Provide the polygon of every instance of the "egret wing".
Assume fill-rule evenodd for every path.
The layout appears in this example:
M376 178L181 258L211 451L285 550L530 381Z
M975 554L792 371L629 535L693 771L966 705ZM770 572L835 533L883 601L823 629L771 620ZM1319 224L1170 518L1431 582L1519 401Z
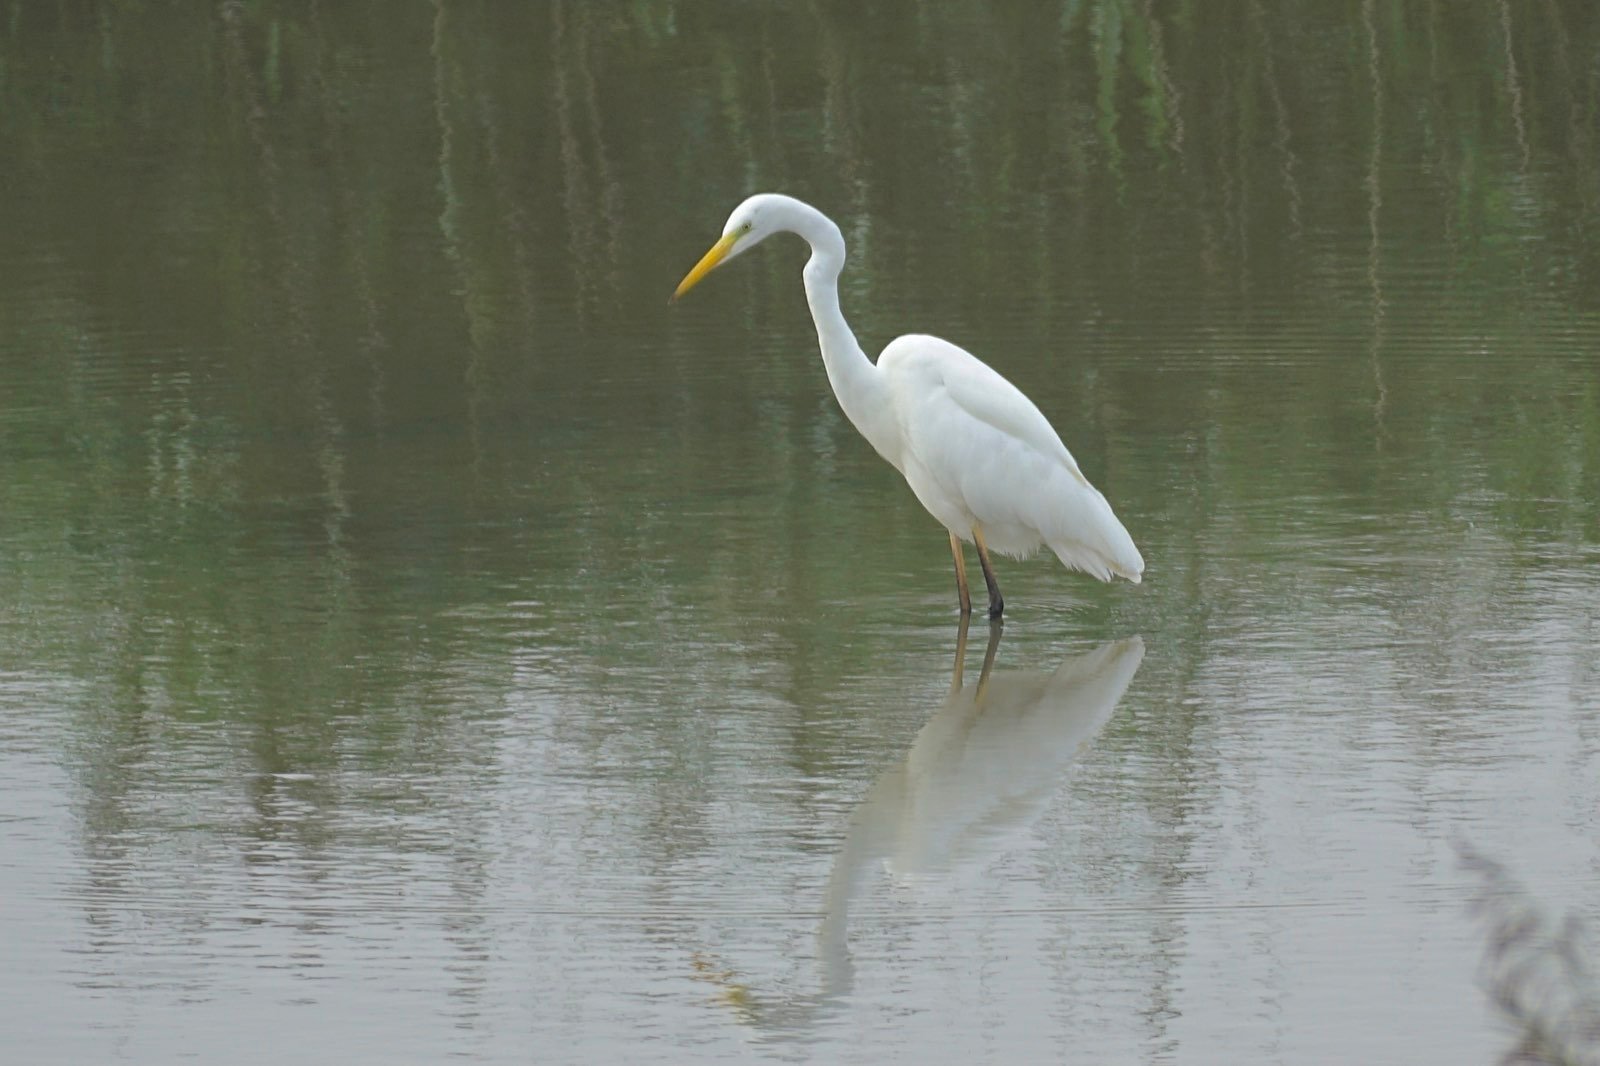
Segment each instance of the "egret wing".
M1030 399L995 370L960 347L933 336L908 335L897 339L884 351L879 363L892 374L914 378L921 396L941 387L963 415L1015 440L1037 455L1058 460L1080 484L1088 484L1078 465L1050 423Z
M1007 463L1023 462L1041 476L1058 464L1078 485L1090 485L1071 454L1039 408L1003 376L961 348L932 336L906 335L887 346L879 361L891 382L891 390L906 440L943 481L972 480L955 476L960 472L987 474L992 461Z
M931 337L907 336L891 344L880 359L889 381L907 452L906 475L925 506L961 537L969 533L960 519L982 523L991 547L1007 554L1028 554L1043 541L1067 564L1107 579L1112 571L1125 573L1135 580L1143 565L1134 546L1102 495L1086 479L1063 442L1036 406L999 374L958 347Z

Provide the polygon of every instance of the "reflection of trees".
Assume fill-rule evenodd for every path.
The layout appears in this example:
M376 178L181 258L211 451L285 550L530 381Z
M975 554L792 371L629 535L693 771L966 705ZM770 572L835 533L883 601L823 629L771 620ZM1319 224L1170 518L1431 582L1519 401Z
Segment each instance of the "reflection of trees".
M227 293L225 331L249 325L261 298L237 287L269 264L274 243L293 259L303 294L287 311L317 336L307 373L327 373L328 424L350 429L378 418L384 394L412 398L466 344L476 351L440 404L516 407L511 397L574 384L587 360L560 356L579 324L658 296L656 265L753 184L792 186L875 228L847 282L874 297L855 313L873 338L928 323L980 342L995 309L1039 314L1041 345L1092 341L1094 316L1132 313L1153 328L1192 309L1159 298L1163 276L1236 313L1346 298L1319 279L1355 248L1304 234L1348 233L1349 212L1380 193L1394 226L1369 249L1386 271L1406 271L1409 250L1443 240L1464 276L1511 272L1528 289L1557 285L1575 301L1600 290L1592 233L1600 216L1593 114L1600 85L1591 63L1596 17L1581 3L1469 7L1376 2L1349 11L1317 4L1225 4L1200 11L1135 0L1078 0L1051 19L974 4L749 9L715 15L695 8L559 4L512 10L449 2L384 36L367 34L380 9L223 4L216 23L165 43L137 5L26 10L5 32L4 125L25 174L62 149L128 146L140 111L158 114L187 97L222 101L192 132L153 127L191 142L152 161L140 201L163 203L134 229L227 197L225 270L205 281ZM412 263L394 228L431 198L457 293L442 291L436 259ZM455 298L469 331L428 346L388 346L427 309ZM1378 131L1425 154L1422 181L1400 150L1359 153ZM1017 280L1017 285L951 287L953 264ZM249 370L254 393L271 390L283 361L264 351ZM430 186L405 186L423 172L390 161L440 158ZM41 55L79 57L70 81ZM149 69L174 52L211 60ZM196 174L228 179L196 198ZM775 288L792 279L775 263L764 274ZM670 234L650 232L664 217L681 217ZM394 70L402 92L374 90ZM126 286L99 296L128 306ZM1127 313L1129 293L1154 292Z

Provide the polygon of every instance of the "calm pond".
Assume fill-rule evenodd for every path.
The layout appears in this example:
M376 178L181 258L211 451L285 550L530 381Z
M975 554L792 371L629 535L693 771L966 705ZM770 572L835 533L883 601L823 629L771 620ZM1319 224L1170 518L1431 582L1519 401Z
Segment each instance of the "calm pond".
M1071 0L1008 9L984 3L219 3L203 6L87 1L12 5L0 19L0 937L0 1044L7 1062L832 1062L1491 1063L1525 1036L1498 992L1589 1061L1570 998L1600 992L1564 965L1600 932L1600 4ZM1133 534L1148 564L1143 585L1102 585L1044 558L999 562L1006 622L959 627L946 534L840 413L817 354L794 238L773 239L669 307L667 297L746 193L796 194L837 219L849 246L841 302L869 354L902 332L934 332L982 356L1038 402ZM1523 962L1550 978L1509 990L1500 979Z

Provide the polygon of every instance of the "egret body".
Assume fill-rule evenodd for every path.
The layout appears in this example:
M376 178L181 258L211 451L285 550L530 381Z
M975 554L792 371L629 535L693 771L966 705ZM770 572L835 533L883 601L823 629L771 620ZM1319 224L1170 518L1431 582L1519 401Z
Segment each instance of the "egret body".
M922 505L948 530L963 616L972 609L961 543L974 543L989 593L989 616L1000 617L1004 604L990 558L990 550L1021 558L1046 545L1066 566L1108 582L1116 575L1138 583L1145 565L1138 549L1102 494L1088 480L1047 419L1024 394L993 369L958 346L932 336L911 334L892 340L874 364L863 351L840 311L837 281L847 254L840 228L817 209L786 195L759 193L735 208L720 238L684 278L673 295L676 301L713 269L777 232L793 232L807 241L812 252L803 272L804 286L830 384L844 413L875 450L901 473Z

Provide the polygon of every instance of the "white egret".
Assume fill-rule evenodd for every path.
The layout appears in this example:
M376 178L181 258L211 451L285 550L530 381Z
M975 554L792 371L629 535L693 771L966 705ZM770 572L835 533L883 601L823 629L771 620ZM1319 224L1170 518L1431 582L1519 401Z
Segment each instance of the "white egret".
M1003 600L989 556L989 549L1021 559L1045 545L1068 567L1107 581L1118 575L1138 584L1144 567L1140 552L1104 497L1089 481L1036 404L997 372L958 346L929 335L904 335L889 343L875 364L867 358L840 311L837 281L847 253L839 226L812 206L782 194L759 194L746 199L731 213L721 237L680 282L672 299L677 300L716 267L779 232L793 232L806 240L812 251L802 276L829 381L844 413L875 450L902 474L919 501L948 530L963 617L972 612L961 543L974 543L988 590L990 618L1002 615Z

